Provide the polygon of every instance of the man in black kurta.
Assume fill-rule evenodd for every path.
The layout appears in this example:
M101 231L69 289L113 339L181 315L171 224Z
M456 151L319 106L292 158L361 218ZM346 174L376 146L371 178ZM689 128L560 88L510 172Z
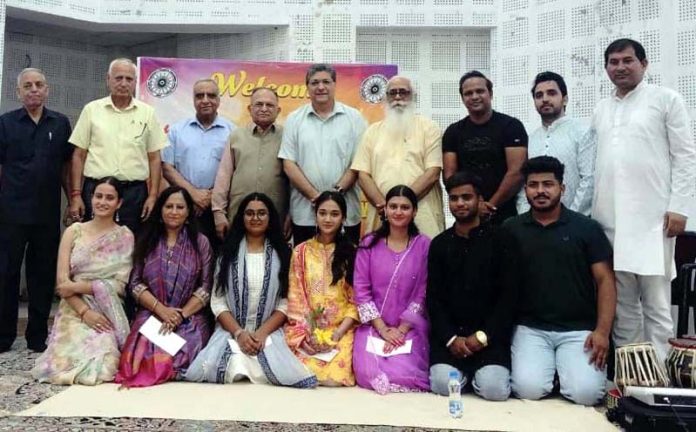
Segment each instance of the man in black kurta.
M17 94L24 107L0 115L0 353L9 350L15 340L17 331L18 301L21 265L26 252L26 276L29 298L28 323L25 335L28 348L35 351L42 351L46 348L47 326L55 285L56 263L60 232L60 194L61 184L66 185L67 164L70 159L72 147L67 141L71 131L69 121L64 115L43 107L49 92L45 76L39 69L28 68L19 73Z
M500 271L500 262L507 258L507 243L499 234L497 228L488 223L481 223L478 211L479 203L483 198L481 192L481 181L475 175L459 172L449 177L445 184L449 199L450 210L456 220L454 226L434 238L431 244L428 259L428 284L426 298L431 323L430 346L430 375L431 389L435 394L448 395L449 371L459 370L463 385L470 381L476 394L488 400L506 400L510 393L510 341L514 295L514 285L509 283Z

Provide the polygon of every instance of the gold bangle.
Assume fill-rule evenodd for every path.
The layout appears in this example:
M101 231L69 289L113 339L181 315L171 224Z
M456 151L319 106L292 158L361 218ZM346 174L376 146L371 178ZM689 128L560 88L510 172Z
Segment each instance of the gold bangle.
M91 308L87 306L80 312L79 311L79 315L80 317L82 323L84 319L84 316L90 309Z
M158 304L159 304L159 300L157 299L156 298L151 309L151 313L152 312L154 313Z

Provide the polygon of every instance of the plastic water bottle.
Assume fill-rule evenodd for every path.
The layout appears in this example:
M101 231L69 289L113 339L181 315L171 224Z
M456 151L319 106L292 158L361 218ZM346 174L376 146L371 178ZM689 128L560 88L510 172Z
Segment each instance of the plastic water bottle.
M461 392L460 375L458 371L454 370L449 372L448 388L449 390L449 413L452 418L461 418L463 413L463 408L462 403Z

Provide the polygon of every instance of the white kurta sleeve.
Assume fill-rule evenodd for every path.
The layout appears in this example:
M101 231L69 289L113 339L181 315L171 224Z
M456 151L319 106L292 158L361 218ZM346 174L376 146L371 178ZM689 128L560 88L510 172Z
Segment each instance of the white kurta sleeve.
M674 93L665 117L671 163L671 192L668 207L668 211L687 216L691 203L696 195L696 147L690 126L690 117L685 103L682 97Z
M217 289L215 289L211 292L210 305L211 309L215 317L217 318L219 314L225 311L230 311L229 307L227 303L226 296L223 294L218 294Z

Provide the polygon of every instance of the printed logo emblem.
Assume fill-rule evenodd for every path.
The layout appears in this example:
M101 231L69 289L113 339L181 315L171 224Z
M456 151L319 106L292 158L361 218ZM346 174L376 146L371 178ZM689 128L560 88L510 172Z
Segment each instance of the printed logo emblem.
M383 74L374 74L363 80L360 87L360 97L366 102L373 104L380 103L384 98L386 93L387 79Z
M152 72L147 79L147 89L150 94L158 98L163 98L168 96L174 92L177 87L177 78L175 74L171 69L165 68L159 68Z

